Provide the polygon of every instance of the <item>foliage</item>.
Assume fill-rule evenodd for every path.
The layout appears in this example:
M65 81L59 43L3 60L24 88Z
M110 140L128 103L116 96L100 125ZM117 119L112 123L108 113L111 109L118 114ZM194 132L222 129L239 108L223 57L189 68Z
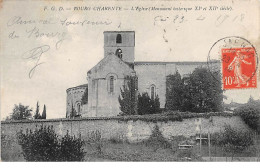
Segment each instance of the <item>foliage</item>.
M194 118L209 118L212 116L216 116L231 117L237 115L235 114L223 112L219 112L201 113L184 112L170 111L169 112L165 112L158 114L153 114L139 115L121 116L115 118L121 121L127 121L131 120L136 121L138 120L148 122L160 122L177 121L183 121L183 119Z
M167 77L166 88L167 91L166 96L166 109L171 110L189 111L194 112L206 112L211 111L215 112L219 111L223 111L222 103L223 99L223 91L221 85L221 77L219 71L211 72L205 68L197 68L187 77L181 78L180 74L177 71L175 75L170 75Z
M37 129L33 132L28 130L24 134L21 130L17 135L19 145L21 145L24 158L28 161L79 161L83 160L85 154L83 150L84 141L79 138L71 137L73 136L68 135L68 133L60 140L54 130L53 127L45 127L41 126L41 128Z
M31 114L32 110L31 108L28 107L30 106L25 106L20 103L18 104L20 105L16 105L15 103L13 110L13 111L10 117L11 120L19 120L28 119L33 115Z
M168 75L166 79L166 101L165 108L168 110L181 110L183 95L183 86L184 88L183 82L181 78L181 76L179 72L177 70L176 73L173 75Z
M117 132L117 133L112 135L109 139L110 142L114 144L119 144L125 142L129 142L125 140L127 139L124 137L124 133L122 132Z
M70 118L74 118L76 115L76 111L74 107L73 108L73 103L71 103L72 105L70 116Z
M39 112L39 104L37 100L36 111L34 117L34 119L41 119L41 116Z
M60 145L60 152L61 154L59 160L62 161L82 161L84 158L85 154L83 146L85 145L85 142L79 138L75 138L75 136L70 136L67 130L67 134L62 138Z
M241 152L246 149L250 146L254 144L253 137L252 133L248 132L245 132L231 128L231 126L230 125L226 125L224 129L224 132L222 132L218 134L213 134L212 138L211 136L212 142L212 144L220 146L227 152L233 153L232 154L232 158L236 152L237 153Z
M249 104L253 104L258 102L256 101L255 101L253 97L250 95L250 96L247 103Z
M137 96L136 98L137 92L137 81L138 81L136 76L126 76L125 79L126 84L122 86L124 87L122 88L124 89L120 88L121 94L118 98L118 99L120 106L120 110L122 111L122 115L132 115L137 114L136 106L137 104Z
M160 130L159 131L159 126L157 125L156 124L152 132L152 133L149 138L149 139L145 141L146 145L148 146L152 146L154 150L155 151L156 151L160 148L171 148L171 144L164 138Z
M192 109L190 110L196 112L219 111L223 111L222 106L223 96L223 92L221 86L221 82L220 73L215 71L213 75L208 69L204 68L196 68L192 73L189 78L189 91L191 94L190 99L191 97L191 103ZM218 79L220 80L216 80L216 78Z
M143 93L141 94L143 95L138 94L138 102L137 107L139 116L140 115L149 114L150 110L151 107L149 106L151 105L150 102L150 98L147 92Z
M248 103L242 106L235 109L235 113L236 113L241 116L241 117L243 120L249 127L258 132L260 132L260 103L257 102L251 99L251 100L249 99Z
M91 146L91 148L95 150L97 152L99 153L97 154L102 154L103 152L103 143L101 133L99 130L94 130L96 131L88 132L87 139L86 143Z
M160 104L158 95L157 94L154 100L150 98L147 92L144 93L143 92L141 96L139 93L138 97L138 101L137 106L138 113L139 115L152 114L160 113L161 112L160 108Z
M88 103L88 85L87 85L83 95L82 94L81 103L83 105Z
M44 106L42 114L41 119L46 119L46 105L44 103Z
M151 105L150 114L154 114L159 113L161 112L160 105L160 103L158 95L157 96L156 94L155 99L151 99L150 103L151 101Z

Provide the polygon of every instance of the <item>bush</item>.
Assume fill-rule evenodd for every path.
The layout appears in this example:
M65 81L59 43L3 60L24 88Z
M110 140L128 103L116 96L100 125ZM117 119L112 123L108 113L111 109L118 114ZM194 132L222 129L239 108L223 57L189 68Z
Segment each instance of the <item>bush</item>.
M236 109L235 108L235 113L236 113L241 116L241 117L246 124L251 128L259 133L260 133L260 104L247 103L247 104Z
M143 92L141 96L139 93L138 97L138 101L137 106L138 113L139 115L152 114L160 113L161 112L160 108L160 104L158 95L153 99L150 98L147 92L144 93Z
M83 150L84 141L79 138L71 137L73 136L68 135L68 131L67 134L61 139L59 139L53 128L54 127L45 127L41 126L41 129L36 129L33 133L32 131L27 129L25 134L21 131L17 134L18 142L19 145L21 145L24 158L28 161L79 161L83 160L85 154Z
M96 131L89 132L87 136L87 140L86 143L90 145L92 149L94 149L98 154L102 154L103 150L102 151L103 145L101 133L99 130L94 130Z
M223 149L227 152L231 153L233 158L235 153L237 153L241 152L246 149L250 146L254 144L253 136L251 132L245 132L231 128L231 126L230 125L226 125L224 129L224 132L222 132L218 134L213 134L212 139L212 144L214 144L223 147Z
M148 146L152 146L154 150L155 151L156 151L160 148L171 148L171 144L164 138L160 130L159 129L158 125L156 125L153 130L151 135L150 135L149 139L145 141L146 145Z
M62 138L60 146L60 152L61 154L59 160L62 161L81 161L83 160L85 155L84 148L81 147L83 147L85 143L79 138L75 138L75 136L73 136L73 137L68 134L68 131L67 134Z
M114 135L111 137L110 137L109 141L114 144L117 144L124 143L125 139L123 133L121 132L122 133L118 133Z

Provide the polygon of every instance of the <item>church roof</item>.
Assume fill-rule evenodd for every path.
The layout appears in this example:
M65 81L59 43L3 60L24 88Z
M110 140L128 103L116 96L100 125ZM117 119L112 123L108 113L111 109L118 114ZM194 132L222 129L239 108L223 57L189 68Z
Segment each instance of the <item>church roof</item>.
M89 85L87 84L84 84L76 86L77 87L87 87Z
M119 58L115 55L110 55L105 57L100 61L92 68L87 72L88 75L92 74L94 71L94 73L98 71L99 68L100 70L100 67L103 63L103 65L108 63L109 61L113 60L117 60L119 64L123 65L125 67L131 71L131 72L134 71L133 66L131 63L128 63ZM113 67L114 69L114 65L110 65L112 69Z
M135 64L133 65L164 65L169 64L184 65L194 65L203 64L207 64L207 62L203 61L205 62L194 62L188 61L184 62L186 61L182 62L155 62L157 61L153 62L142 61L138 61L133 63Z
M84 88L88 87L88 84L84 84L80 85L73 87L67 89L66 91L69 91L71 89Z

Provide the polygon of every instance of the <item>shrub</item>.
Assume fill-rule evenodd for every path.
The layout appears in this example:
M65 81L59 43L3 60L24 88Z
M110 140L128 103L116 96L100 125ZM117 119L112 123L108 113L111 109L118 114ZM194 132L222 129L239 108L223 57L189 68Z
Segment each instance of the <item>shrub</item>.
M237 114L240 115L243 120L249 127L258 132L260 132L260 104L247 103L247 104L236 109L235 108L235 113L239 113Z
M152 114L160 113L161 109L160 111L160 104L158 95L156 95L155 99L151 99L146 91L144 94L143 92L141 96L139 93L138 97L138 101L137 106L138 113L139 115Z
M99 153L97 154L102 154L103 150L102 151L103 145L101 133L99 130L94 130L96 131L89 132L87 136L87 140L86 143L90 145L92 149L93 149L97 152Z
M84 141L79 138L71 137L73 136L68 135L68 131L67 134L61 139L59 139L53 128L54 127L46 127L41 126L41 129L36 129L33 133L32 131L27 129L25 134L21 131L17 134L18 142L19 145L21 145L24 158L28 161L79 161L83 160L85 154L83 150Z
M83 148L81 147L86 143L79 138L75 138L75 136L73 136L73 137L68 134L68 131L67 133L62 139L60 145L60 152L61 154L59 160L62 161L82 161L84 158L85 153Z
M250 146L254 144L253 137L252 133L247 131L248 132L245 132L231 128L231 126L230 125L226 125L224 129L224 132L222 132L219 134L214 134L212 137L212 143L222 147L226 152L230 152L232 154L232 158L236 152L237 153L238 153L246 149Z
M124 136L123 133L117 133L117 134L112 136L112 138L111 136L109 140L111 143L118 144L123 143L125 139L124 140Z
M145 141L147 142L145 142L147 146L152 146L154 150L155 151L156 151L160 148L171 148L171 144L164 138L160 130L159 129L158 125L156 125L153 130L151 135L150 136L148 140Z

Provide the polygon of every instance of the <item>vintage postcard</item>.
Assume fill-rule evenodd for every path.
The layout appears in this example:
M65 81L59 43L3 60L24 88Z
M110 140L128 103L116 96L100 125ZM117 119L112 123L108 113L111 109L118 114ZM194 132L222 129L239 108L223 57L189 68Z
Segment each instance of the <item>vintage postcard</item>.
M256 0L181 0L164 1L154 0L133 1L127 0L110 1L30 0L0 0L0 39L1 93L0 97L1 117L1 161L82 161L86 162L101 161L111 162L120 161L149 161L186 162L190 161L227 162L237 161L252 162L260 162L260 80L259 71L260 35L260 2Z

